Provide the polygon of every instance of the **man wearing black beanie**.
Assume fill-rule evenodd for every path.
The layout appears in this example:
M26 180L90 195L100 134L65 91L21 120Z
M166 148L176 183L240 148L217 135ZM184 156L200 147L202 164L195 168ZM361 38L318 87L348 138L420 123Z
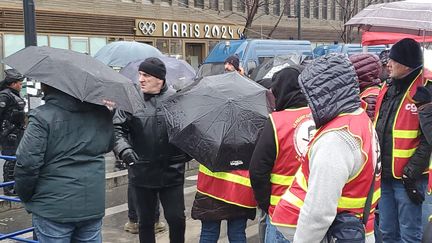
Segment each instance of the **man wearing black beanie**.
M423 69L423 57L421 48L418 42L409 38L405 38L396 43L390 50L388 67L390 79L383 87L377 99L375 121L375 126L379 139L381 151L382 172L381 189L381 198L379 203L380 213L380 228L383 238L383 242L421 242L423 227L422 222L422 209L428 176L427 172L431 152L431 148L424 136L419 125L419 120L415 99L420 95L416 95L417 88L428 84L427 79L430 73Z
M129 167L128 171L129 183L133 200L135 203L138 219L139 236L140 242L155 243L155 223L156 219L155 212L159 197L163 207L165 217L169 226L169 237L171 243L184 243L185 231L185 209L183 188L184 182L185 162L189 161L190 157L173 145L169 143L164 113L161 106L162 102L176 92L167 86L165 80L166 68L163 62L157 58L147 58L140 65L138 71L141 90L143 94L144 109L133 114L117 110L113 120L116 140L115 142L114 151Z

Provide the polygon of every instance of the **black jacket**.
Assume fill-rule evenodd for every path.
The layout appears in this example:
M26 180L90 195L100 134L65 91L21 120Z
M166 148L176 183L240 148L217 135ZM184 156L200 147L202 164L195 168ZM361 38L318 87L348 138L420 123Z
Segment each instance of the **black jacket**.
M267 212L270 204L271 188L270 177L276 158L276 150L275 135L271 121L269 118L265 124L252 156L249 169L251 182L258 205L261 209ZM298 82L298 77L303 69L301 66L293 66L281 70L273 76L271 89L275 97L276 111L281 111L285 109L292 108L306 107L307 103L306 99L300 90Z
M389 87L382 101L382 102L376 124L376 129L379 139L381 151L382 173L382 178L387 179L393 178L391 166L392 160L393 137L392 128L397 110L405 93L410 85L415 79L421 70L422 69L417 69L399 81L394 79L387 84ZM420 137L420 143L404 169L404 173L408 175L410 178L415 179L419 178L424 170L429 166L429 160L431 152L431 148L423 134Z
M24 99L21 98L19 92L11 88L7 87L0 91L0 144L2 145L3 155L15 155L15 152L22 137L24 131L25 119L25 115L24 111L25 103Z
M176 92L164 85L160 93L156 95L143 95L143 101L145 105L145 109L132 114L122 111L116 111L113 119L115 135L116 139L114 148L114 152L122 159L122 152L127 149L133 149L139 158L137 163L128 168L129 182L134 185L151 188L158 188L184 184L185 163L190 159L186 154L173 145L169 143L164 113L161 106L162 102Z

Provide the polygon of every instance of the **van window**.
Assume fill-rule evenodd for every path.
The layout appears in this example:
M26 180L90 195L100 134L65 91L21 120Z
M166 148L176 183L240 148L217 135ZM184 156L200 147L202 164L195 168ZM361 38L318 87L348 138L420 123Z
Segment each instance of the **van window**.
M266 61L274 57L272 56L261 56L259 57L258 58L259 64L257 65L261 64Z

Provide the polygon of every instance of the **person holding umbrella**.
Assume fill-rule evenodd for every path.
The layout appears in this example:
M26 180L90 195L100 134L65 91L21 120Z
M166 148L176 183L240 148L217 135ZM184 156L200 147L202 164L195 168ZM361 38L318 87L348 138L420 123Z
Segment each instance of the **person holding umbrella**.
M276 242L282 243L287 241L284 237L271 222L273 216L274 210L282 195L291 184L295 174L299 168L301 158L315 130L315 126L311 116L310 110L307 106L307 101L305 97L301 92L298 82L298 77L304 68L298 64L284 68L273 75L271 88L276 100L275 112L271 114L264 127L253 153L249 170L250 174L252 187L259 206L266 214L266 223L265 242L271 243ZM280 221L275 223L280 224L284 222Z
M15 170L15 188L27 211L32 213L32 219L36 235L40 242L91 242L98 243L102 242L101 230L103 217L105 212L105 163L104 154L110 152L113 146L113 128L110 111L106 107L81 101L63 92L45 84L41 84L44 95L45 104L29 112L29 122L17 151L17 160Z
M420 126L419 121L418 110L413 99L416 93L417 88L427 84L427 78L430 78L430 72L423 69L423 57L421 48L418 42L409 38L405 38L396 43L390 50L389 71L390 81L384 85L377 99L375 125L381 147L382 173L381 201L379 202L380 214L380 228L383 238L383 242L420 242L422 234L422 204L425 198L427 179L427 174L431 152L431 147L428 143Z
M151 57L146 59L139 65L138 71L143 104L145 108L132 113L117 110L113 118L115 137L115 143L114 150L129 167L129 182L138 218L140 242L155 242L155 213L158 194L164 210L164 214L169 226L169 237L171 243L183 243L185 239L185 209L183 187L184 183L185 163L191 158L175 146L169 143L164 113L161 106L163 101L176 92L167 86L165 79L166 67L160 59Z
M13 69L5 70L6 77L0 84L0 133L1 155L15 156L18 145L24 132L25 118L24 109L26 102L20 95L20 91L22 87L23 76ZM14 160L6 160L3 166L3 174L4 182L13 181L14 179L14 169L16 161ZM12 185L3 187L4 194L9 196L16 195Z

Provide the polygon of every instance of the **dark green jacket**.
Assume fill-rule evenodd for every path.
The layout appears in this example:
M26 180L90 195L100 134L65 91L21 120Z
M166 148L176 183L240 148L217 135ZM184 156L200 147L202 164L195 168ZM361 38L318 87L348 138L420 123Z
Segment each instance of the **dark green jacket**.
M113 127L110 113L105 107L84 103L61 92L55 92L47 95L45 99L47 103L29 112L29 123L17 151L17 161L15 169L16 191L28 211L42 217L61 223L82 221L104 217L105 199L105 165L104 154L110 151L113 146Z

